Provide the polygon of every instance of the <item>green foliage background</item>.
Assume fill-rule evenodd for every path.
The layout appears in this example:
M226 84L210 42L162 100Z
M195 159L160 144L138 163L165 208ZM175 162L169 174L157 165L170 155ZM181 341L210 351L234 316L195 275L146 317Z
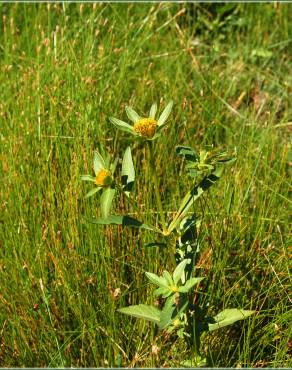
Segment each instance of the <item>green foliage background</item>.
M291 285L289 267L289 198L289 136L291 132L291 67L292 19L291 4L65 4L0 4L0 138L1 178L0 197L0 366L88 366L178 366L185 353L184 345L175 338L167 338L149 324L120 315L115 310L125 305L152 302L145 271L161 273L164 268L173 269L167 250L145 249L143 243L152 241L151 235L115 227L100 227L84 222L83 216L96 216L99 212L97 198L83 199L89 188L78 180L81 174L92 173L93 150L104 148L114 156L121 155L131 141L108 122L109 115L125 119L124 105L129 104L145 115L153 101L161 101L161 106L171 99L175 102L171 121L156 148L156 160L161 173L161 190L168 212L175 211L190 182L179 172L180 160L175 156L174 145L187 145L197 148L207 145L238 150L238 159L206 197L197 204L197 213L205 217L200 234L202 254L199 264L200 276L205 276L202 300L208 304L212 314L229 307L255 309L259 312L248 320L207 336L205 350L213 366L231 366L280 367L291 366ZM136 149L136 170L140 180L136 187L141 205L140 219L155 218L144 151ZM115 204L117 214L127 212L127 205L121 200Z

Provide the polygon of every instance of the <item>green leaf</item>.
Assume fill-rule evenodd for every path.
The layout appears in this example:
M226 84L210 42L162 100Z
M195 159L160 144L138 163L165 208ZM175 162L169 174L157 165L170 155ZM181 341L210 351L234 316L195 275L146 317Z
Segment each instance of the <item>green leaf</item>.
M133 131L133 127L127 123L118 119L112 117L108 119L110 120L110 121L114 126L123 131L130 133L134 135L136 135L137 134Z
M142 118L131 108L132 107L126 106L126 113L129 119L134 123L135 123Z
M160 127L162 127L166 122L170 114L172 109L173 103L174 102L170 101L165 108L159 118L157 124Z
M175 320L177 320L177 318L180 322L180 326L183 325L184 325L183 318L182 316L189 305L189 303L187 299L183 304L180 305L179 309L179 311L177 306L175 303L175 310L173 310L172 312L171 319L170 323L168 320L167 324L165 321L165 326L163 327L169 326L174 324ZM161 327L163 318L163 308L161 315L160 327ZM178 329L172 326L169 328L170 330L171 333L174 329L176 330ZM175 296L174 296L167 298L169 299L173 299L174 304L175 302ZM175 311L175 315L173 315L174 311Z
M107 153L104 159L105 167L107 169L109 169L110 163L110 159L111 159L109 155Z
M202 277L198 277L200 278L192 278L186 281L185 285L178 288L178 291L182 293L186 293L196 284L197 284L205 278Z
M106 168L106 165L104 160L102 156L96 151L94 153L94 161L93 165L95 174L97 175L101 170Z
M155 103L151 106L150 110L149 117L153 119L155 119L155 117L157 110L157 104Z
M188 259L184 259L183 261L178 264L174 271L173 276L173 280L175 285L177 285L178 281L180 280L184 273L185 268L188 263L190 263L190 260Z
M176 317L180 317L185 311L189 305L189 301L187 300L181 305L180 306L180 307Z
M103 217L106 218L108 217L112 204L113 199L115 194L115 189L113 188L108 188L103 191L103 192L100 199L101 203L101 212Z
M95 178L93 176L89 175L81 175L80 178L80 180L84 181L88 181L96 183L95 182Z
M183 218L179 225L179 228L180 236L178 240L179 246L187 245L194 246L196 245L197 239L197 228L200 224L201 221L197 219L195 215L193 214L184 218Z
M182 157L188 161L194 162L198 162L199 160L200 159L198 154L190 147L184 146L177 146L175 149L177 155Z
M154 284L160 286L158 287L168 288L168 285L167 280L162 277L160 277L154 273L146 272L146 275L149 280Z
M207 358L204 357L197 354L196 354L190 359L185 360L181 363L181 367L182 366L186 368L199 368L206 367L207 365Z
M102 187L96 187L94 188L88 192L85 196L85 198L89 198L90 197L102 189Z
M180 328L176 333L179 338L183 339L184 338L185 330L184 328Z
M164 298L167 297L173 293L169 290L169 288L160 287L158 288L154 291L154 293L156 296L160 296L160 295L164 297Z
M261 48L259 49L253 49L251 53L252 58L253 57L268 58L272 57L273 53L271 50L263 49L265 48Z
M118 162L118 158L116 158L113 163L110 164L110 171L112 175L113 175L116 169L116 167Z
M138 304L140 305L135 305L118 309L118 312L138 318L139 318L159 324L160 320L161 311L157 308L153 306L143 305L145 304Z
M128 216L116 215L111 215L106 218L84 218L89 222L94 224L105 225L112 225L112 224L125 226L128 227L140 228L143 229L155 231L152 227L139 221L134 218Z
M144 244L144 247L165 247L163 248L167 247L167 244L163 242L159 242L153 241L155 242L152 242Z
M123 189L125 192L127 196L128 196L133 187L135 178L135 171L132 158L131 152L131 148L127 146L127 148L124 155L122 165L122 183Z
M169 290L167 291L169 292L164 292L166 293L162 294L162 298L166 298L170 296L171 295L173 295L173 292Z
M160 320L159 327L160 329L164 329L171 324L172 320L172 316L176 308L175 303L175 298L173 294L172 296L168 297L162 310L160 316Z
M215 323L208 324L209 331L212 331L232 324L240 320L242 320L248 317L256 312L256 311L249 310L231 309L226 309L224 310L214 317Z
M169 272L167 271L163 271L163 276L167 282L168 286L170 286L170 287L174 285L173 279L172 278Z
M223 171L223 167L220 167L209 175L205 177L199 184L194 186L192 190L187 193L183 200L179 209L170 225L169 224L168 231L170 233L178 226L181 220L186 214L190 208L198 198L218 180L221 176Z

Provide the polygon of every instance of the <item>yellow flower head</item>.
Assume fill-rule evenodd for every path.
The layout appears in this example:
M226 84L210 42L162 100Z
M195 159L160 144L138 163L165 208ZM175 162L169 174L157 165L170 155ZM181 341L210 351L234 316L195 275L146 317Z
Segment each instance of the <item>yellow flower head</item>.
M180 325L181 323L180 319L178 318L177 318L173 321L173 325L176 327Z
M106 186L110 186L112 183L113 179L110 171L105 169L101 169L97 174L95 179L96 185L104 187Z
M174 293L177 293L178 291L178 287L176 285L172 285L174 286L171 286L170 290Z
M157 122L155 119L151 118L142 118L135 122L135 123L133 128L135 132L139 133L142 137L151 138L154 136L156 130Z

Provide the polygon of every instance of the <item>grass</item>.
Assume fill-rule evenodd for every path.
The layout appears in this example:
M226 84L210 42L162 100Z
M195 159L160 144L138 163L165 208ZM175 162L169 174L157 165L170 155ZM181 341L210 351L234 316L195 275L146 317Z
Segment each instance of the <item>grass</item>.
M183 144L197 148L207 145L237 149L238 159L219 182L197 206L198 214L204 216L200 237L202 250L199 266L206 279L203 301L209 304L211 314L222 308L237 307L258 310L257 314L248 320L206 336L204 349L212 366L291 367L291 285L289 252L289 180L291 161L289 157L289 135L291 131L291 60L292 24L291 4L68 4L1 4L0 67L1 172L0 261L0 366L98 367L103 366L178 366L187 351L177 338L168 339L149 324L120 315L115 310L127 304L151 302L150 288L145 278L145 271L160 272L165 268L171 269L167 251L143 248L143 244L151 239L151 235L112 227L104 228L86 223L82 217L98 214L97 198L83 199L89 188L78 179L81 174L91 173L93 150L104 148L114 156L121 155L131 140L115 130L108 120L109 115L125 119L124 106L130 104L145 114L153 101L164 103L171 99L175 102L171 123L157 145L156 159L161 172L161 190L167 211L174 211L189 185L178 174L179 161L175 156L174 145ZM154 197L149 191L149 178L143 152L137 150L136 167L140 179L137 189L145 219L153 216ZM124 212L127 207L122 200L115 203L116 214Z

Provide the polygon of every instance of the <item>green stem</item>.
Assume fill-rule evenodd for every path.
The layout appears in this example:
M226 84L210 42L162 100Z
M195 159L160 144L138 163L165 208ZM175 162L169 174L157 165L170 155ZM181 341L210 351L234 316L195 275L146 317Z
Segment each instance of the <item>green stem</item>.
M197 325L196 318L194 318L193 321L193 339L193 348L195 356L200 356L200 334L199 329Z
M201 344L201 337L202 333L200 329L201 324L201 317L202 313L199 307L196 307L195 310L194 314L192 317L192 326L191 345L195 362L195 366L198 367L206 366L206 358L204 358L201 354L200 350Z
M167 235L167 230L165 216L163 210L161 199L159 191L159 185L157 176L155 163L154 158L154 151L152 143L148 141L149 156L150 162L150 166L152 174L152 177L154 185L154 189L158 211L160 215L162 226L163 234Z

